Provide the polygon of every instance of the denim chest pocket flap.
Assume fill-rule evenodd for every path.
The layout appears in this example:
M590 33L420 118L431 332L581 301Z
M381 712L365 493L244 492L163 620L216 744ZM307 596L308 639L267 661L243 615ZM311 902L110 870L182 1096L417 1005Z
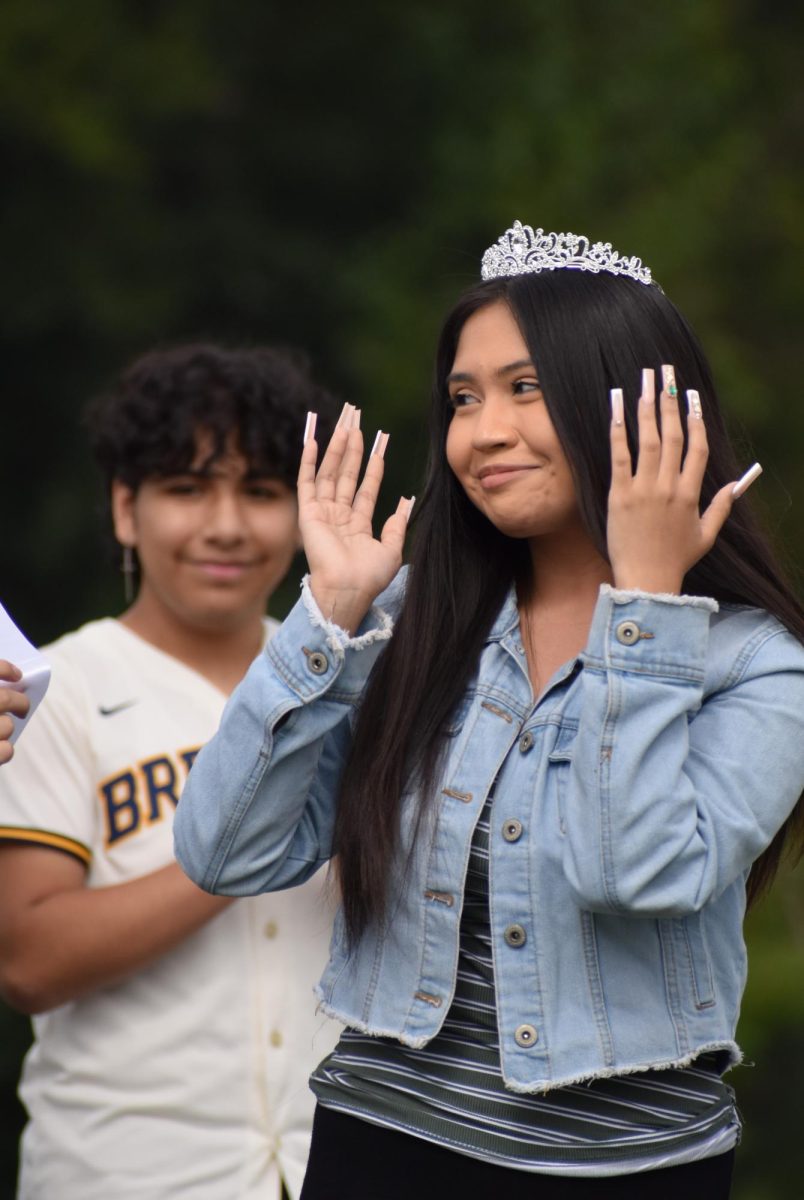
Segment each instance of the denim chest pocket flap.
M555 793L559 830L563 836L566 832L564 804L569 772L568 769L572 761L578 728L577 722L573 720L564 720L559 727L553 747L548 755L550 786Z

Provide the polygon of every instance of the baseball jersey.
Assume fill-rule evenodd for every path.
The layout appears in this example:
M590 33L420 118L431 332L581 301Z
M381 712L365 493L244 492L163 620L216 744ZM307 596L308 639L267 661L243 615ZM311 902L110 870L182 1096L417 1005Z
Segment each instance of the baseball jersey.
M308 1150L314 1100L307 1085L310 1071L335 1043L337 1028L316 1013L313 989L326 961L331 919L320 876L292 891L236 901L178 946L128 978L33 1019L35 1040L23 1067L20 1094L31 1118L22 1138L19 1200L110 1200L278 1200L281 1173L294 1200L300 1192ZM50 689L34 721L17 744L14 760L0 771L0 837L45 846L74 856L86 865L88 886L101 887L139 878L173 862L172 819L185 777L200 746L215 732L226 698L211 682L110 618L90 623L44 649L53 669Z

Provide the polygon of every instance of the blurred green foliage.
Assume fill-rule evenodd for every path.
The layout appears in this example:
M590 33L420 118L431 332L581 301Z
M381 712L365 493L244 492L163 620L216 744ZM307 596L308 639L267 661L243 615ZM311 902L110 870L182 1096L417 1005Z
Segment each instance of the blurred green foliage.
M121 606L119 579L99 558L99 496L80 424L81 406L132 356L151 344L191 337L300 344L309 351L318 374L366 410L366 424L392 430L387 501L414 488L423 453L422 417L435 330L455 292L476 276L479 254L515 217L547 228L580 230L643 257L694 323L711 355L738 439L766 466L760 493L772 531L793 562L802 560L804 407L796 402L804 297L804 168L800 153L804 131L804 9L788 0L682 0L662 6L625 0L500 0L493 6L473 0L281 5L273 0L136 0L6 0L0 11L0 140L5 185L0 193L0 343L5 379L4 497L6 516L2 601L37 641ZM804 906L800 877L788 876L751 923L752 971L742 1030L748 1056L760 1066L734 1074L747 1122L736 1200L785 1200L801 1190L796 1178L804 1053L800 1005L804 978ZM2 1130L0 1198L12 1195L13 1139L20 1120L11 1095L25 1023L1 1013Z

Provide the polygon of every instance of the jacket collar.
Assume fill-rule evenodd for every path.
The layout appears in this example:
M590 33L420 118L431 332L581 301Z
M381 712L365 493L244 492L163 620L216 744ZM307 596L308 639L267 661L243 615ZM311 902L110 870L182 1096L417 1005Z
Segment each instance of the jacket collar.
M518 627L519 619L515 588L511 587L486 637L486 642L500 641L507 634Z

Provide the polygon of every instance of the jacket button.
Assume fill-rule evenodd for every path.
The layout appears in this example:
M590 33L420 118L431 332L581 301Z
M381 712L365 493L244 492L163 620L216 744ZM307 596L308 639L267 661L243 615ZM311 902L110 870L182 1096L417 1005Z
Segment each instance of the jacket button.
M534 743L534 737L532 731L526 731L519 740L519 749L522 754L527 753L532 747Z
M505 929L503 936L508 945L515 948L519 948L525 944L527 937L525 929L520 924L512 924Z
M502 834L505 841L512 843L518 841L523 832L523 825L519 820L512 818L504 822L502 828Z
M640 628L638 624L631 620L627 620L618 624L615 630L615 638L622 644L629 646L634 644L640 638Z
M517 1044L523 1048L530 1048L536 1044L538 1040L538 1033L535 1027L529 1024L522 1024L515 1030L514 1037Z
M315 652L308 653L307 658L308 668L315 674L320 675L325 673L329 666L328 660L325 654L316 650Z

